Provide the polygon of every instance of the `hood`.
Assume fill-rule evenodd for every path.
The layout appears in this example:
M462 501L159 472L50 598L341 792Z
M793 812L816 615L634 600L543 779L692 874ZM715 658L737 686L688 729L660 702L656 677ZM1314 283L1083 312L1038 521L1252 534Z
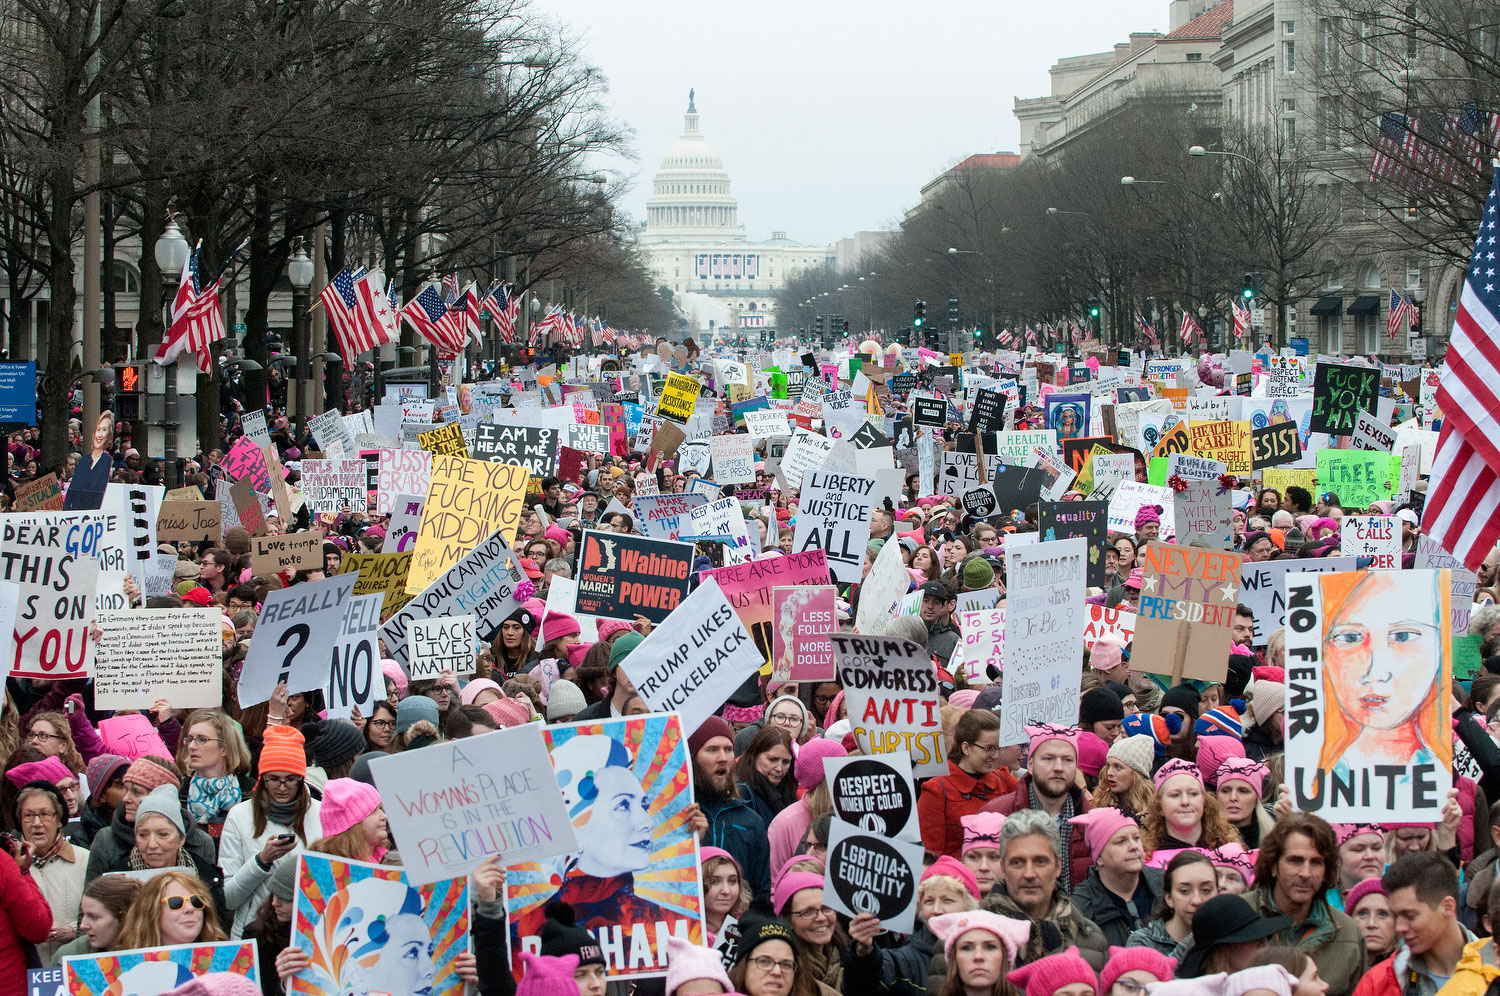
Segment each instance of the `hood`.
M1500 977L1500 959L1490 938L1480 938L1465 945L1462 956L1456 968L1455 977L1465 974L1471 974L1480 978L1485 986Z

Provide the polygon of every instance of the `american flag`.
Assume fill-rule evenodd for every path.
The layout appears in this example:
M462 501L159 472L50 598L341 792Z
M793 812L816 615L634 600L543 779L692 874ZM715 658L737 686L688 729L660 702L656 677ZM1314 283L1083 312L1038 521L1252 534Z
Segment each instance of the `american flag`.
M1401 112L1387 112L1382 115L1380 127L1380 136L1377 142L1369 173L1369 180L1376 181L1386 179L1400 171L1409 173L1412 147L1415 142L1415 136L1411 129L1413 123Z
M202 242L194 249L185 265L173 303L171 323L153 358L160 365L171 364L185 351L193 354L200 371L208 374L212 369L211 345L225 338L227 331L218 298L218 290L224 273L235 256L248 244L248 240L232 252L210 286L202 287L198 260Z
M384 282L383 274L378 270L366 272L362 269L356 274L345 268L332 279L319 296L340 345L340 350L347 364L351 364L359 354L395 339L399 332L396 318L387 296L381 289Z
M401 314L423 338L436 346L441 357L452 357L462 352L465 344L465 335L457 315L449 309L442 299L436 283L429 283L402 309Z
M1185 344L1190 343L1196 335L1200 334L1201 330L1195 321L1185 309L1182 315L1182 320L1180 333L1181 341Z
M1414 321L1413 306L1405 297L1393 289L1390 293L1389 311L1387 326L1387 338L1395 338L1399 332L1409 331Z
M458 274L455 272L449 274L443 278L442 282L444 302L450 304L456 300L460 292L460 282Z
M1137 321L1138 328L1142 337L1148 342L1153 345L1159 345L1160 340L1154 327L1147 322L1143 317L1138 316Z
M490 313L503 341L508 344L513 343L516 335L515 324L516 311L519 306L518 298L508 293L503 285L498 284L485 294L485 306Z
M1251 325L1252 318L1250 308L1237 302L1232 302L1233 334L1236 339L1243 339Z
M1482 173L1484 167L1483 140L1486 129L1492 143L1500 143L1500 112L1481 113L1473 103L1469 102L1462 106L1454 119L1454 146L1452 153L1456 160L1466 163L1475 173Z
M477 344L482 344L482 328L480 320L480 302L475 283L471 281L469 285L465 287L451 307L453 311L457 313L464 332L466 343L470 338Z
M1422 516L1423 531L1475 572L1500 538L1500 301L1496 259L1500 230L1500 177L1497 171L1482 217L1469 269L1461 295L1436 398L1443 415L1443 423L1430 476L1430 485Z

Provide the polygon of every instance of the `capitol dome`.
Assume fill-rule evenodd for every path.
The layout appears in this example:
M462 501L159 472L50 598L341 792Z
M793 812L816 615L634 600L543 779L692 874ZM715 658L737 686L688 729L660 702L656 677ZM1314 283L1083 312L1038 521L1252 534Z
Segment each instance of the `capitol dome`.
M690 91L689 104L684 117L684 132L665 153L653 180L652 195L647 201L646 236L651 239L697 238L712 236L718 239L744 239L737 220L737 202L730 191L730 178L717 151L700 133L693 91Z

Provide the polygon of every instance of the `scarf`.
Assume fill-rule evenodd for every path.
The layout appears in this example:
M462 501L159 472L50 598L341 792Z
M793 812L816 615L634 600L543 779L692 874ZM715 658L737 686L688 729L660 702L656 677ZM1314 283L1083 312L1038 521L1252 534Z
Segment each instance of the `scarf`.
M269 801L266 806L266 810L268 821L296 830L297 828L295 824L298 799L288 803L280 803L273 801Z
M221 777L194 776L190 778L187 800L187 809L198 823L219 822L226 811L242 800L240 784L237 776L232 774Z
M135 871L149 870L137 847L132 847L128 857L130 870ZM183 860L183 852L179 851L173 861L169 862L166 868L185 867L196 867Z
M1070 882L1070 851L1071 837L1075 827L1070 821L1076 814L1071 789L1065 793L1063 806L1056 818L1061 842L1061 869L1059 879L1059 888ZM1041 802L1032 780L1028 777L1027 784L1030 808L1045 812L1045 808Z
M837 992L843 992L842 981L843 962L835 942L816 946L799 943L797 946L801 953L801 959L805 964L814 980L824 983Z

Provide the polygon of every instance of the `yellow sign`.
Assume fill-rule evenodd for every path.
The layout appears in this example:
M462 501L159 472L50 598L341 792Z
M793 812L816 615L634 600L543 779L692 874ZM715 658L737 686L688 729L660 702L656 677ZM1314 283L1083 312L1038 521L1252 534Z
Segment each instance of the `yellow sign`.
M498 528L507 541L514 536L524 504L523 500L530 476L526 467L517 464L492 462L447 455L433 455L428 495L422 512L405 589L411 595L417 594Z
M696 401L701 385L695 378L678 374L669 374L660 398L656 414L684 425L693 414Z
M949 365L957 367L963 367L963 353L949 353Z
M341 561L339 573L359 572L352 594L356 596L378 594L383 596L380 618L384 621L403 607L412 598L405 589L412 555L411 551L386 553L344 554Z
M1188 454L1192 448L1186 423L1180 420L1169 430L1164 433L1151 455L1155 457L1166 457L1174 453Z
M1251 434L1249 421L1213 421L1193 422L1190 428L1190 436L1192 451L1195 455L1223 462L1226 466L1226 472L1238 475L1249 475L1252 469Z
M468 450L461 426L458 422L449 422L418 434L418 441L420 448L435 454L463 456L468 456Z
M1263 488L1273 488L1284 495L1287 487L1296 485L1305 489L1311 494L1317 495L1315 468L1274 467L1261 470Z

